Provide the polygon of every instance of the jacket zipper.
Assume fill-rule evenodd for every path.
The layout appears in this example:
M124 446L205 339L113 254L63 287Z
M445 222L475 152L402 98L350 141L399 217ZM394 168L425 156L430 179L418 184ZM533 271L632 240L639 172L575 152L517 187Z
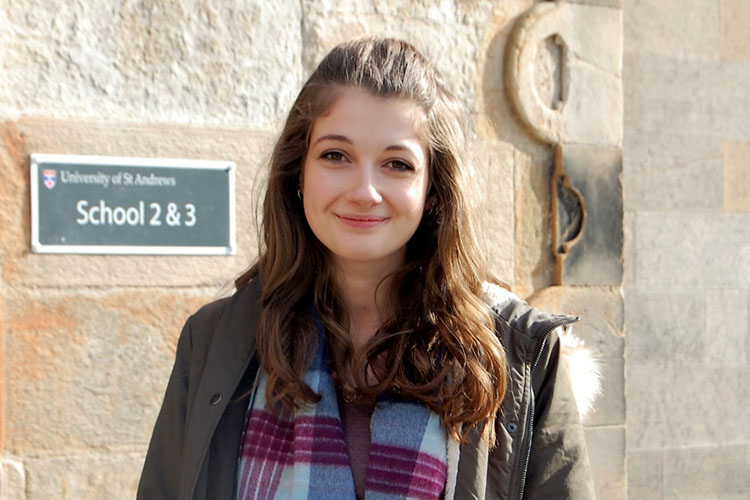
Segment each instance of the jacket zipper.
M535 400L533 387L530 387L530 406L528 424L528 430L527 434L528 444L524 467L521 477L521 485L519 495L519 500L523 499L531 451L533 434L533 429L535 414ZM548 329L543 338L541 346L533 363L530 372L529 379L531 385L534 372L541 358L551 333L558 327L577 322L580 319L576 317L563 320Z

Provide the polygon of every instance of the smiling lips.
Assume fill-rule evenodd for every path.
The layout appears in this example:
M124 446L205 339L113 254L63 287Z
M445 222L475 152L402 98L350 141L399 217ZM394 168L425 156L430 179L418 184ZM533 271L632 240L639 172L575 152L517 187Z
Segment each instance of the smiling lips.
M374 227L381 223L386 221L389 218L369 215L340 214L336 214L340 221L349 226L354 228L358 228L362 229Z

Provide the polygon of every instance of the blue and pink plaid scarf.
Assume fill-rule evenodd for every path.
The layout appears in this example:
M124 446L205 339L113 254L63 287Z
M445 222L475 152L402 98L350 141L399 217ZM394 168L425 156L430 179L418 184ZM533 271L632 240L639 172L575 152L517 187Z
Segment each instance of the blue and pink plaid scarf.
M328 371L325 342L323 335L313 364L304 376L305 382L323 398L319 403L302 407L295 412L276 414L267 409L265 388L268 374L261 371L247 414L240 454L237 499L242 500L351 500L356 497L349 456L339 413L335 386ZM380 398L371 419L371 445L367 470L365 499L370 500L436 500L442 497L447 473L447 435L438 415L419 403Z

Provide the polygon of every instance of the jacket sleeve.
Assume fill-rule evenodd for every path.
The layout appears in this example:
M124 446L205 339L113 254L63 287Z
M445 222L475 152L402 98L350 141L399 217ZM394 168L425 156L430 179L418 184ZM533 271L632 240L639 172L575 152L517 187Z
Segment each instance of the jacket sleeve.
M549 500L571 499L580 500L595 499L595 492L585 442L584 434L566 363L560 359L561 349L557 331L553 331L541 353L532 378L532 382L535 398L533 433L526 482L524 498L539 500Z
M178 341L175 362L168 383L162 405L155 424L140 480L137 493L137 500L158 500L177 499L179 494L187 410L189 367L192 349L191 317L184 326Z

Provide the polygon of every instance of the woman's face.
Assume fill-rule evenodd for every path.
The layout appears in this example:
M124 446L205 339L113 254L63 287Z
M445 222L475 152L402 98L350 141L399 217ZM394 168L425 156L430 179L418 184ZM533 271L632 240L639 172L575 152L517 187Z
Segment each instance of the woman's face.
M330 251L339 264L365 263L382 269L393 270L404 262L406 245L416 230L423 216L429 179L428 164L428 150L421 131L426 118L421 108L410 101L394 98L379 98L362 89L348 87L343 89L328 111L314 122L303 170L301 186L305 216L314 234Z

